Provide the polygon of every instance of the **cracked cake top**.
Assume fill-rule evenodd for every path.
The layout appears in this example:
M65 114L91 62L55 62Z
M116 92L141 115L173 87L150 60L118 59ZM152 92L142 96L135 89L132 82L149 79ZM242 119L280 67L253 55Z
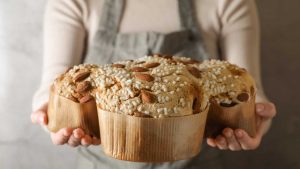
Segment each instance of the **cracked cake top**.
M76 102L85 103L95 98L98 108L111 112L142 117L152 117L156 118L189 115L204 111L212 98L219 103L225 104L229 104L233 102L242 102L248 100L255 87L253 80L246 70L224 61L213 60L201 62L184 57L170 56L155 55L151 56L147 56L133 60L122 61L112 64L100 65L84 64L72 67L56 79L54 85L57 93Z

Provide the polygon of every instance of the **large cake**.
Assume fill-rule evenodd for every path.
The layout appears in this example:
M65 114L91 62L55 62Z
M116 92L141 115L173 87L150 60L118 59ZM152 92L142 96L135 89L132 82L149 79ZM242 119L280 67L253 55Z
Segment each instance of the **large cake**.
M224 127L243 128L251 134L255 134L254 108L255 92L255 82L246 70L225 61L211 60L201 62L184 57L157 55L152 55L133 60L121 61L116 63L103 65L82 64L71 68L57 78L52 86L48 112L49 120L48 128L54 132L64 127L83 128L86 133L101 138L101 143L105 152L111 156L123 160L156 162L178 160L193 157L200 151L208 110L208 134L219 132Z

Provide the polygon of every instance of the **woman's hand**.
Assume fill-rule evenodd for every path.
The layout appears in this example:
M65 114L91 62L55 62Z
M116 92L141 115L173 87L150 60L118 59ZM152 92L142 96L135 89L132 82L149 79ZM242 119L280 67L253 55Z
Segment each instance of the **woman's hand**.
M248 150L253 150L257 148L260 144L263 136L268 130L271 125L272 119L276 114L276 108L274 104L270 102L264 102L260 103L256 103L256 114L257 132L255 137L253 138L248 135L244 130L240 129L232 130L234 129L229 128L225 128L222 133L222 134L218 136L215 138L207 138L207 144L211 146L212 147L216 147L222 150L226 150L228 149L233 151Z
M79 128L74 129L70 128L65 128L61 129L55 133L51 132L51 139L54 145L60 145L67 144L73 147L75 147L81 145L87 146L92 145L98 145L100 144L100 140L95 137L92 138L92 137L86 134L85 134L83 130ZM33 124L39 124L45 128L48 122L47 113L48 103L46 103L40 108L31 114L31 119Z

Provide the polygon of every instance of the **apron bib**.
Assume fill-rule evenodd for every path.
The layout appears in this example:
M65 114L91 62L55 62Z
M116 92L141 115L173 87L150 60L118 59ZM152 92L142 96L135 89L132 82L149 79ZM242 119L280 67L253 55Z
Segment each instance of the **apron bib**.
M133 33L119 33L119 26L122 16L125 4L125 0L103 0L103 7L98 29L92 42L88 49L88 53L84 59L84 63L103 64L111 63L116 61L133 59L156 53L190 57L197 60L211 59L205 51L203 41L195 18L192 0L178 0L178 7L181 24L181 30L179 31L168 33L151 32ZM88 148L80 147L79 150L78 169L94 169L98 168L123 169L164 169L168 168L177 169L197 168L206 169L222 169L218 151L203 145L203 147L200 154L192 159L161 163L149 163L122 161L106 156L102 150L102 146L91 146ZM203 142L205 145L205 140Z

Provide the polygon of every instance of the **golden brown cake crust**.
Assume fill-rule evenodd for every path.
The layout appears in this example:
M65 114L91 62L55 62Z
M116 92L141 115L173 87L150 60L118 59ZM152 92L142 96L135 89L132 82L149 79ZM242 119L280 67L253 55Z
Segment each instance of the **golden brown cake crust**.
M106 111L141 117L152 117L156 118L189 115L202 112L209 104L212 99L220 104L229 104L233 102L242 102L247 101L255 88L255 84L253 80L246 70L225 61L211 60L202 62L193 60L189 58L174 56L153 55L127 61L121 61L117 63L102 65L98 65L84 64L73 67L56 79L55 84L56 92L60 95L80 103L84 103L95 97L98 107Z

